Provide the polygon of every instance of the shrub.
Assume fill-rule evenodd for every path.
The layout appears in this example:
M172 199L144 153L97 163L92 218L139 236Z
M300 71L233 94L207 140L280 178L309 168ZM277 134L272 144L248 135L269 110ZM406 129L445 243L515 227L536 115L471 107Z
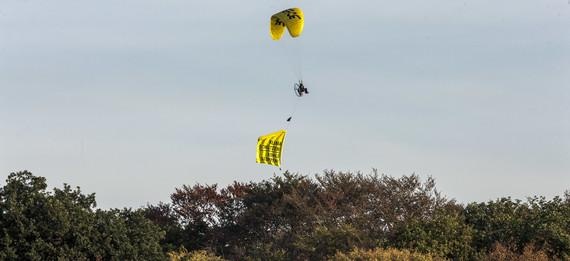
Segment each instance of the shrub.
M493 246L492 251L488 253L484 259L491 261L512 261L545 261L550 260L545 252L541 250L537 250L534 246L530 244L525 246L521 254L517 253L512 247L507 247L499 243L498 243Z
M174 261L224 261L224 259L220 257L217 256L209 251L205 250L199 250L188 252L185 247L181 247L176 251L171 251L167 253L169 260Z
M355 249L347 253L338 252L331 260L335 261L370 260L380 260L403 261L436 261L445 260L445 259L427 254L423 254L406 250L400 250L392 248L385 249L377 248L378 249L367 250L359 249Z

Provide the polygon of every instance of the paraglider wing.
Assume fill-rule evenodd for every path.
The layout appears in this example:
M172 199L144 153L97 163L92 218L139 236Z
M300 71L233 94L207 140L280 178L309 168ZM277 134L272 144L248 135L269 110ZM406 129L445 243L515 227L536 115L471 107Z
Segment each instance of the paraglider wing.
M270 34L273 40L279 40L282 36L284 32L285 27L288 29L289 33L292 37L296 37L300 36L303 30L304 24L304 16L302 10L299 8L291 8L282 11L271 16L270 25Z
M265 135L258 138L256 154L256 163L272 165L279 167L281 164L281 156L283 148L284 139L286 134L286 130L281 130L276 132Z

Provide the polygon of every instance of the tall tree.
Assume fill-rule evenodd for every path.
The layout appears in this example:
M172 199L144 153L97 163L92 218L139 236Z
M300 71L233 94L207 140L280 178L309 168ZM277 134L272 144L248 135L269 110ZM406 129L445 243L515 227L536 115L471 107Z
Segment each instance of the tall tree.
M73 189L68 185L64 185L63 189L54 188L52 193L46 190L47 186L46 179L42 177L38 177L27 171L11 173L6 180L6 185L0 189L0 260L77 260L98 259L141 260L162 260L165 256L161 250L159 242L163 235L161 229L146 219L141 211L133 211L129 209L104 211L100 210L94 210L96 203L94 194L82 194L79 187Z

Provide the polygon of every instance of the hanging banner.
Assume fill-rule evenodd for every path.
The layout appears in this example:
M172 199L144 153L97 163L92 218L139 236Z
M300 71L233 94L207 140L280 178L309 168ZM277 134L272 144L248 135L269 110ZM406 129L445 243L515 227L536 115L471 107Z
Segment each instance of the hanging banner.
M272 165L279 167L281 164L281 158L283 147L284 139L286 134L286 130L281 130L276 132L262 136L258 137L256 156L256 163Z

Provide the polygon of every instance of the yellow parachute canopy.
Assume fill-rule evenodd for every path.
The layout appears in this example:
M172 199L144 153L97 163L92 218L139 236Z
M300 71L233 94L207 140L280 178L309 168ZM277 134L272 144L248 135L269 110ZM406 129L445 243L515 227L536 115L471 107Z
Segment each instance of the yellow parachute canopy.
M270 34L273 40L279 40L282 36L284 32L286 26L289 32L292 37L296 37L300 36L303 30L304 24L304 16L302 10L299 8L291 8L282 11L271 16L270 25Z
M279 167L281 164L281 157L285 135L286 135L286 130L281 130L276 132L265 135L258 138L256 156L256 163L259 163L273 165Z

